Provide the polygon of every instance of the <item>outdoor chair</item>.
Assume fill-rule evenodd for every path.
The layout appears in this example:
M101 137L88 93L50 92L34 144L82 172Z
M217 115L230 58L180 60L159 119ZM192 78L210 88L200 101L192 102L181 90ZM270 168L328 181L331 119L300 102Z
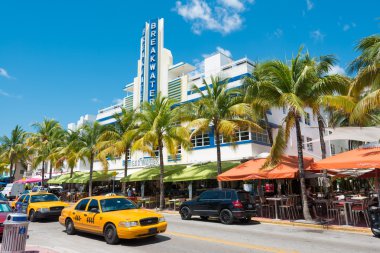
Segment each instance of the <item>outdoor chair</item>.
M184 198L179 198L177 202L175 202L174 206L174 210L175 212L176 208L179 208L182 203L186 201L186 199Z
M283 204L279 206L282 219L283 218L285 218L287 216L290 222L291 219L294 220L296 219L296 212L295 207L294 198L290 197L286 199L285 204ZM288 215L285 215L286 214Z
M266 198L261 196L260 199L260 205L261 215L262 217L266 217L271 218L272 209L274 214L274 206L270 204L269 203L266 199Z
M167 197L166 199L165 197L165 208L170 208L171 203L170 202L169 200L171 199Z
M334 202L330 200L327 204L327 213L328 219L335 220L337 220L339 225L341 225L341 214L343 210L343 207L339 205L334 203Z
M358 223L360 216L360 214L363 214L364 219L366 223L367 227L369 227L369 223L368 207L369 199L364 199L358 203L354 203L351 210L352 212L353 222L354 226Z
M145 201L145 204L147 208L150 208L157 207L155 206L156 202L154 197L149 197L148 200Z

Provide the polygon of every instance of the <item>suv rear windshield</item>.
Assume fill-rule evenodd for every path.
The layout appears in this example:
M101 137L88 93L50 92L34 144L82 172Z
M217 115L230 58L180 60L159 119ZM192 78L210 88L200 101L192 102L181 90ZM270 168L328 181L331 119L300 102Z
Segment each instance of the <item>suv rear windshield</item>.
M237 192L238 198L240 201L245 202L253 202L252 199L251 195L247 192Z

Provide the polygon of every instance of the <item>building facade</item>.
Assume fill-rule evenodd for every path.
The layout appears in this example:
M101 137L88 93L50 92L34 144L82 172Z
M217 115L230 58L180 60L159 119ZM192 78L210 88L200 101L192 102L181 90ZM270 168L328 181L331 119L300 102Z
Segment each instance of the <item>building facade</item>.
M142 31L140 41L140 57L137 62L137 76L124 87L125 96L122 103L99 110L95 118L87 115L76 124L69 124L69 129L75 129L81 124L95 120L103 124L112 124L114 121L113 114L120 113L122 106L128 110L138 108L142 102L154 100L158 93L176 100L180 103L187 103L198 100L200 96L192 91L193 84L205 91L204 79L209 86L211 82L211 76L218 76L222 78L228 78L228 88L235 88L243 85L244 78L251 74L255 65L250 59L244 58L235 60L221 52L217 52L205 58L202 64L203 68L200 70L188 63L181 62L175 63L171 51L164 47L164 19L155 19L146 23ZM221 138L221 156L223 161L230 161L253 157L270 150L270 144L266 131L260 132L249 129L242 129L236 133L236 143L232 145ZM165 150L163 156L167 165L174 164L189 164L212 161L216 161L216 151L214 133L211 131L192 137L192 149L187 151L180 148L176 157L169 156ZM119 170L119 178L124 176L122 171L124 163L128 162L129 174L142 168L159 165L158 157L151 157L146 154L137 152L130 155L127 161L122 158L110 161L110 170ZM302 132L305 143L319 138L317 121L313 116L311 110L306 109L306 113L301 122ZM282 124L287 108L278 109L272 108L267 114L270 123L273 127L273 134L276 135L276 127ZM320 143L316 143L308 143L304 145L304 155L313 157L317 160L321 158ZM345 151L346 147L345 142L335 142L327 144L328 156L333 152ZM287 154L297 155L296 135L293 129L288 145ZM88 165L81 163L76 169L87 170ZM94 170L101 170L102 166L100 162L96 162Z

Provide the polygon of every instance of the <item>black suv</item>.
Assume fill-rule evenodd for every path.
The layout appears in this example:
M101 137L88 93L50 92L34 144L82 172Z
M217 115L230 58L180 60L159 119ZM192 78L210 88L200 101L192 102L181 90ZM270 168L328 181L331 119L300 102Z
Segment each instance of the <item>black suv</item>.
M215 189L205 191L193 200L182 203L179 210L182 220L189 220L194 215L200 216L200 218L206 220L210 217L218 217L223 224L232 224L236 219L244 223L249 223L252 217L256 212L254 201L248 192L240 190L228 189Z

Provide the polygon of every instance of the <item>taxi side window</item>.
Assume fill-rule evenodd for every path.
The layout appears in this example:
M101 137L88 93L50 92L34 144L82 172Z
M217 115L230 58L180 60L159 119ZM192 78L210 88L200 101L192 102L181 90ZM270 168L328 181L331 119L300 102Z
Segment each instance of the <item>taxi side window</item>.
M84 211L86 210L86 207L89 201L89 199L84 199L82 200L76 205L75 210Z
M96 209L98 212L99 210L99 205L97 200L94 199L93 198L87 208L87 211L91 212L91 210Z
M26 195L22 195L18 200L17 202L23 202L24 198L25 200Z
M29 203L29 200L30 196L28 195L26 195L25 200L24 198L23 203Z

